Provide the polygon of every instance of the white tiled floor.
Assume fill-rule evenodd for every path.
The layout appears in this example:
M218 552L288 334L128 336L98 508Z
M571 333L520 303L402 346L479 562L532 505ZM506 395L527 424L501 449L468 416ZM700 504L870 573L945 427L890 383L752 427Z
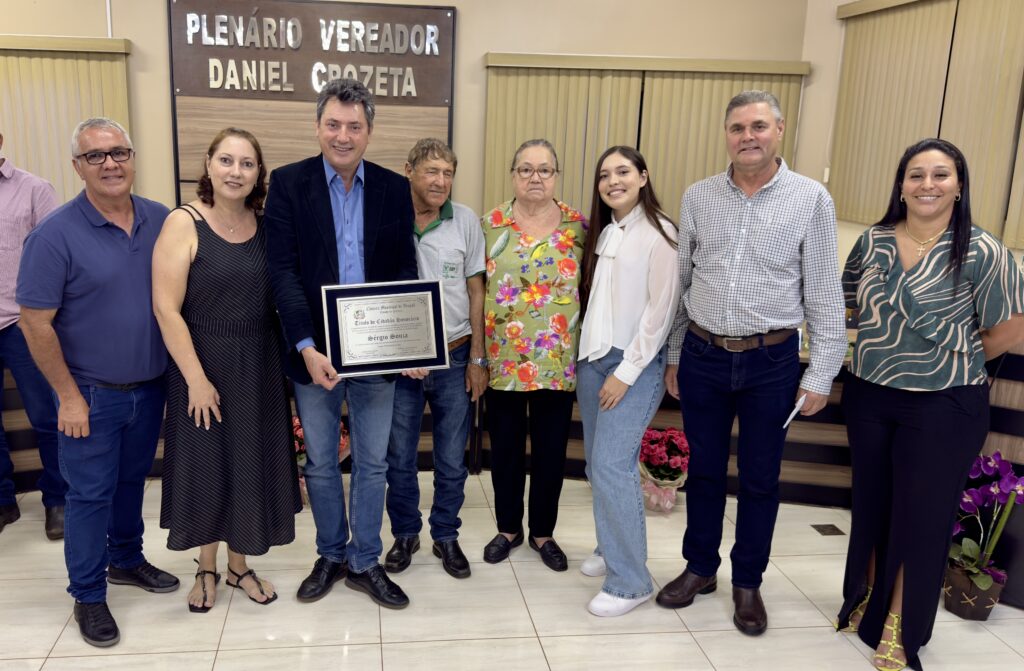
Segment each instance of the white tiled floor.
M570 558L570 571L559 574L548 571L525 545L512 552L511 561L492 566L480 561L482 546L495 534L490 481L486 473L468 480L460 541L472 563L473 577L460 582L446 575L430 552L427 531L420 535L424 545L407 571L395 577L413 601L403 612L384 609L340 584L325 599L313 604L298 604L293 594L315 559L314 526L308 509L297 517L297 541L250 562L277 586L281 598L268 608L260 607L221 585L216 607L205 615L188 613L183 591L158 596L127 587L111 587L108 600L122 630L121 644L106 650L84 644L71 617L61 544L45 540L38 493L20 497L23 519L0 533L0 671L143 669L147 671L399 669L477 670L670 669L674 671L824 669L868 671L870 651L855 636L835 633L830 624L839 605L847 536L820 536L810 524L833 524L848 533L849 511L787 504L781 507L771 561L762 590L769 612L769 632L758 638L745 637L732 627L728 560L719 571L720 589L678 612L649 603L622 618L602 619L587 614L584 604L600 589L600 579L584 577L577 568L595 544L589 487L585 482L565 481L556 536ZM1024 669L1024 611L999 605L987 623L964 622L940 608L933 638L921 657L928 671L969 668L973 671ZM659 588L681 571L680 548L686 509L681 505L670 514L647 514L649 569ZM177 575L190 588L194 554L167 551L165 532L158 527L160 488L158 482L148 485L145 504L147 558ZM722 555L726 558L735 532L735 500L727 504ZM430 474L421 474L422 500L427 502L432 493ZM385 521L385 550L391 541Z

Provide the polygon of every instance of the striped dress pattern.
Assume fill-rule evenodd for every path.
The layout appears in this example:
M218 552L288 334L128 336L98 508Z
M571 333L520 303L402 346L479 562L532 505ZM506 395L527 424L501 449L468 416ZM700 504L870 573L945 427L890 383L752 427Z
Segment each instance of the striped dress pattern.
M224 540L232 551L248 555L262 555L272 546L291 543L295 536L294 515L302 509L291 435L291 416L281 358L281 343L267 270L264 229L260 222L252 239L234 244L220 237L192 209L182 208L194 218L199 245L189 275L181 312L206 375L219 393L222 422L211 421L211 429L197 428L188 413L188 386L174 362L169 365L160 526L169 530L168 549L183 550Z

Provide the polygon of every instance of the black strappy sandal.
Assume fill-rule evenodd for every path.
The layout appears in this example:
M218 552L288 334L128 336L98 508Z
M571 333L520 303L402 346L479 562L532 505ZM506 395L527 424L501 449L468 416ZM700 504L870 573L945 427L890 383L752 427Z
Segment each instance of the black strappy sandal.
M224 581L229 587L242 590L250 600L260 605L267 605L278 599L278 594L275 592L268 597L265 601L261 601L248 594L240 584L241 580L247 577L251 577L255 582L262 596L267 596L261 581L256 575L253 569L248 570L242 574L237 573L228 567L229 573L236 578L236 583L232 584L228 579Z
M206 613L213 607L204 605L208 599L208 595L205 580L205 575L213 575L215 582L215 586L220 583L221 575L215 571L206 570L199 568L194 576L199 579L203 595L203 605L199 606L188 604L190 612L197 613ZM195 563L199 566L199 561L194 559Z

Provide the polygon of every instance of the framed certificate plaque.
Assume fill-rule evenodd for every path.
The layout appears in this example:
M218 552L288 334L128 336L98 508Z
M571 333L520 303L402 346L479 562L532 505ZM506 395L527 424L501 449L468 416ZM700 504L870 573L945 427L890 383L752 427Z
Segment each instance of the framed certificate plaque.
M327 354L340 377L392 373L412 368L440 369L448 367L449 361L442 303L442 286L439 280L415 280L410 281L326 286L322 287Z

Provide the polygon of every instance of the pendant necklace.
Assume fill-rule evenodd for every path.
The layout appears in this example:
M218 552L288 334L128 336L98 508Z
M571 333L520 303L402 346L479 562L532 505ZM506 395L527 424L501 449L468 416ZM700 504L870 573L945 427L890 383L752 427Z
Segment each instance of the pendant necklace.
M217 219L217 225L222 228L226 228L231 235L235 232L236 226L231 225L227 223L225 219L218 215L216 219ZM212 217L208 215L205 217L208 224L210 224ZM211 210L210 215L214 215L214 211Z
M923 241L918 239L910 233L909 228L905 223L905 232L912 241L917 244L917 257L921 258L923 255L927 246L935 240L943 233L945 229L941 230L931 237Z

